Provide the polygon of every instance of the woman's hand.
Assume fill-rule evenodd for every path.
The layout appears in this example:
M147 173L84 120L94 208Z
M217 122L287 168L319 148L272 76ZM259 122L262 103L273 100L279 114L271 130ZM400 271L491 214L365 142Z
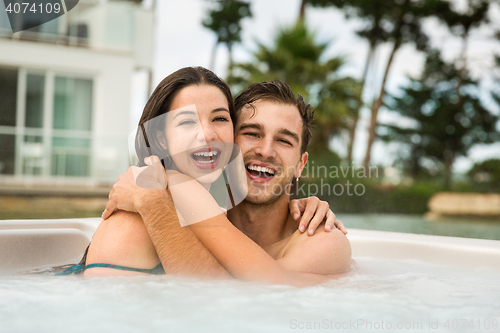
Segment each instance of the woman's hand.
M131 212L138 212L137 208L139 201L145 198L145 191L154 190L165 190L167 182L164 169L158 157L154 156L145 158L146 167L140 167L132 166L123 174L118 177L118 182L114 184L109 196L109 200L102 215L102 219L107 219L118 209Z
M318 226L325 220L325 231L329 232L335 227L337 228L345 234L347 234L347 231L341 221L337 220L335 214L330 210L328 202L319 200L319 198L313 196L305 199L297 199L290 201L289 206L290 212L295 220L297 220L302 216L299 225L300 232L304 232L309 225L308 235L312 236L315 232Z

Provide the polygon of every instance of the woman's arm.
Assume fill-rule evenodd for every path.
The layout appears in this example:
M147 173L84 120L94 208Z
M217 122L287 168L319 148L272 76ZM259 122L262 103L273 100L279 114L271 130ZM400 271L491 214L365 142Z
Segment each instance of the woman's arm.
M117 211L110 219L101 221L93 237L87 253L86 259L84 263L85 265L100 263L123 266L140 269L151 269L158 265L160 261L146 229L139 214L122 211ZM143 273L100 267L85 270L84 276L121 276L142 275Z
M216 278L231 278L228 273L202 244L189 228L181 228L175 209L169 211L168 207L173 207L173 203L165 190L139 188L135 183L133 173L130 168L128 173L121 175L110 196L121 194L132 197L131 193L122 191L123 188L131 189L135 198L144 198L147 205L140 215L129 211L117 211L108 218L102 221L95 233L87 255L87 264L102 263L138 268L149 269L155 267L161 261L166 273L186 276ZM84 275L91 276L136 275L141 273L130 272L108 268L93 268L85 271ZM160 228L156 225L166 225L168 229Z
M227 272L201 243L188 228L171 228L168 235L152 234L156 238L160 237L164 242L160 248L160 252L156 249L146 227L149 223L144 223L143 218L136 213L117 211L108 219L102 221L93 237L87 256L86 264L103 263L142 269L150 269L156 267L160 261L168 274L177 274L185 276L213 278L231 278ZM142 275L142 273L100 267L86 270L84 276L121 276ZM160 213L151 216L145 215L146 218L152 218L158 221L166 221L172 218L171 224L178 225L177 216L165 216ZM163 253L160 258L159 253Z
M302 287L325 282L330 276L308 273L296 272L288 270L270 256L259 246L235 227L231 223L221 211L214 199L203 186L188 176L173 172L169 172L169 188L175 205L166 205L165 210L172 214L177 210L182 214L188 227L226 270L234 277L245 280L258 281L280 284L288 284ZM168 234L168 225L156 223L151 219L144 224L151 222L155 224L147 225L148 231L158 234ZM155 244L161 258L160 251L165 242L160 241L161 235ZM139 202L138 209L140 214L149 210ZM168 198L162 200L167 203Z
M133 171L129 169L127 173L121 176L119 183L115 184L107 209L108 213L118 207L126 207L139 213L142 218L162 263L175 261L183 264L200 259L187 254L190 245L183 241L183 237L173 238L179 246L179 251L174 254L169 249L170 241L173 233L180 229L192 232L210 252L223 267L233 276L241 279L262 281L281 284L288 284L296 286L308 286L324 282L332 277L327 275L298 272L294 268L288 269L272 258L266 252L229 222L209 193L199 183L180 173L170 172L168 183L170 190L175 201L175 207L171 198L165 190L148 190L137 186ZM154 163L155 172L150 172L148 177L157 173L156 177L163 177L163 169L159 163ZM183 224L187 227L181 227L179 221L173 217L176 213L176 208L184 218ZM317 237L308 237L312 240Z

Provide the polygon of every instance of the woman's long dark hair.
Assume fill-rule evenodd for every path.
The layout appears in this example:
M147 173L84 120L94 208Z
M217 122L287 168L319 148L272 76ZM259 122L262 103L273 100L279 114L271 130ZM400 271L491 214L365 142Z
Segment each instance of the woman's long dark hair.
M150 97L143 111L139 124L135 140L135 147L139 162L139 166L145 166L144 162L144 158L151 155L155 155L162 159L167 153L165 145L157 133L162 133L164 138L165 125L164 121L158 121L152 122L151 120L170 111L171 104L174 98L179 91L184 88L193 85L201 85L203 84L212 85L220 89L227 99L231 120L235 123L234 114L234 104L231 92L229 86L213 72L203 67L187 67L178 70L168 76L160 82Z

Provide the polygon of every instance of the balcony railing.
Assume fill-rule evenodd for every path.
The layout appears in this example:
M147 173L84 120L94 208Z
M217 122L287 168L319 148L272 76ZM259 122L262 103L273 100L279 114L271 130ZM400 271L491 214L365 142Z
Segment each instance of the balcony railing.
M75 8L61 16L40 26L14 33L12 31L3 1L0 1L0 38L6 39L23 40L99 49L130 52L137 52L136 40L135 36L139 33L146 38L152 33L151 28L143 23L152 20L152 10L143 8L140 4L130 1L101 1L81 0ZM14 17L15 25L22 26L22 15Z
M51 182L72 182L77 181L83 183L111 183L115 181L120 173L124 172L128 166L128 156L127 137L98 136L89 131L60 130L52 129L49 134L46 129L20 128L0 125L0 181L16 180L20 183L26 182L31 183L39 181L44 183Z

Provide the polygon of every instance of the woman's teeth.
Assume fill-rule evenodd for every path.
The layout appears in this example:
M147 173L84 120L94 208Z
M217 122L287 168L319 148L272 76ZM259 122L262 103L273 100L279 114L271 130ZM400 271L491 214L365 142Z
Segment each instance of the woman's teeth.
M200 163L206 163L206 164L214 162L217 159L219 152L215 151L212 151L208 152L200 152L192 153L191 155L193 159Z
M209 152L203 152L193 153L193 155L198 156L212 156L217 155L218 152L211 151Z

